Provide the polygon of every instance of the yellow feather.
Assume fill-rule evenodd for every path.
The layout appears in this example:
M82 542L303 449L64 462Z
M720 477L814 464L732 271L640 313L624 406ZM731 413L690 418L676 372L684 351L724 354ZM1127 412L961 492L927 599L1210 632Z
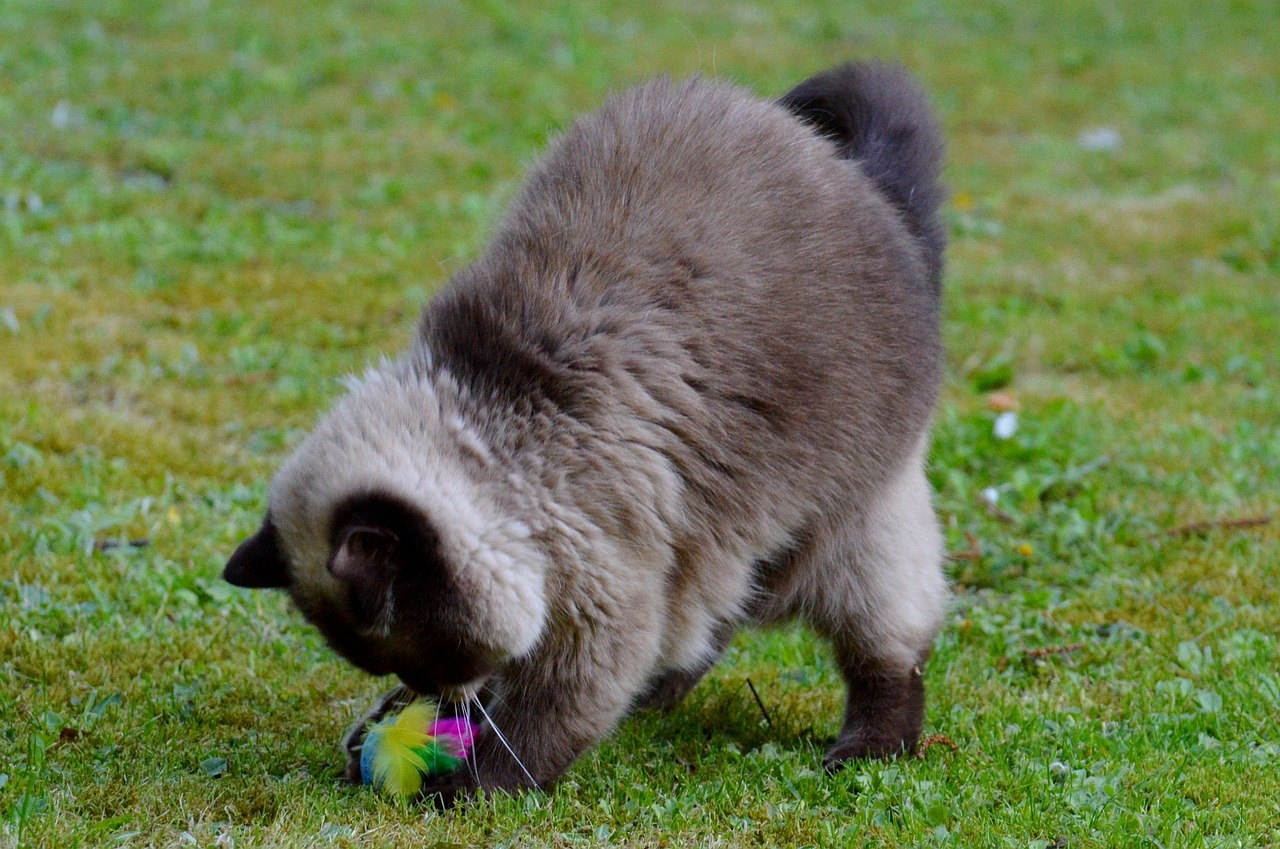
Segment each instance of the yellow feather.
M426 730L434 718L433 708L428 703L417 701L407 707L392 720L385 720L376 727L378 734L378 748L373 761L374 784L399 798L412 798L421 789L427 765L418 751L432 739Z

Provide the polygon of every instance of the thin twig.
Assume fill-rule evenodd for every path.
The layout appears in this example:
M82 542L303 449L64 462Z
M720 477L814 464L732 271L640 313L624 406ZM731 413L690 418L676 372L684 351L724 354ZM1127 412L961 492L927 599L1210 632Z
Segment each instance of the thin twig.
M920 741L916 748L915 755L917 759L924 759L926 751L936 745L941 745L953 752L960 753L960 748L955 742L945 735L941 734L934 734Z
M1007 524L1016 524L1017 520L1015 517L1002 509L994 502L987 499L979 495L978 499L984 506L988 515L998 520Z
M97 551L106 551L121 548L128 548L137 549L149 546L151 542L149 538L140 538L124 540L111 538L95 540L94 547Z
M249 386L264 383L273 379L277 376L271 371L257 372L245 374L236 374L228 375L222 378L222 384L230 386Z
M971 531L965 531L964 534L969 546L967 550L953 552L948 555L951 560L962 560L975 561L981 559L982 555L976 536Z
M769 728L773 728L772 720L764 704L750 678L746 678L746 682Z
M1272 515L1257 516L1227 519L1198 521L1182 524L1166 530L1164 534L1168 536L1174 536L1195 534L1218 528L1228 528L1235 529L1257 527L1269 524L1273 519Z
M1085 647L1086 643L1082 642L1028 649L1022 650L1022 662L1030 662L1054 655L1068 654L1079 650ZM1014 659L1012 655L1006 655L997 659L996 664L997 669L1005 670Z
M1026 660L1034 660L1051 655L1066 654L1074 652L1084 648L1086 644L1083 641L1069 644L1036 648L1028 649L1024 650L1023 655Z

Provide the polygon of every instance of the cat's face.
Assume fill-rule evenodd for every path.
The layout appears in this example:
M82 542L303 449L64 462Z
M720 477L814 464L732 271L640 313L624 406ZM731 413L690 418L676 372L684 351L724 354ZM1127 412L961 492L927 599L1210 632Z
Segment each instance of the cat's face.
M524 522L502 516L502 510L483 494L483 457L454 451L457 435L405 387L386 383L358 389L334 410L280 470L271 487L269 510L260 529L234 552L224 571L224 579L241 587L286 589L306 618L318 627L332 647L352 662L375 675L394 674L417 692L461 699L509 661L528 652L541 634L546 608L543 587L545 564Z

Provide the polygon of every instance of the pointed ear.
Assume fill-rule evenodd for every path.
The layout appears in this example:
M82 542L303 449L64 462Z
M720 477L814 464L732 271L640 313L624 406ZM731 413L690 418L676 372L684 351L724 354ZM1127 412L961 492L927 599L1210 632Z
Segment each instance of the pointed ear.
M233 585L246 588L286 588L289 584L288 569L280 545L277 531L268 512L260 529L240 545L229 559L222 573L223 579Z
M341 529L337 535L337 542L329 566L330 573L340 581L362 587L377 583L384 583L394 569L400 542L398 535L388 528L363 525L350 525Z

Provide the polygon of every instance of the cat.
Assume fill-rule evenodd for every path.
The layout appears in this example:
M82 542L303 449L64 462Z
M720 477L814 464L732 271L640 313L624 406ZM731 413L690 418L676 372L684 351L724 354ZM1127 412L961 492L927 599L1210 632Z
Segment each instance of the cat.
M923 668L948 602L940 537L924 462L943 360L939 322L944 233L940 218L942 137L925 95L904 70L880 63L850 63L815 75L774 103L723 82L658 80L613 97L559 138L532 172L484 253L429 301L408 352L359 377L276 473L262 527L229 558L223 577L239 587L282 588L337 652L374 675L396 675L401 683L369 715L374 719L420 693L484 709L497 733L482 733L468 767L429 782L425 792L447 805L476 791L548 789L634 707L675 705L713 665L739 625L801 618L831 642L848 690L842 727L823 764L909 752L921 733L924 710ZM347 774L357 776L363 723L347 738Z

